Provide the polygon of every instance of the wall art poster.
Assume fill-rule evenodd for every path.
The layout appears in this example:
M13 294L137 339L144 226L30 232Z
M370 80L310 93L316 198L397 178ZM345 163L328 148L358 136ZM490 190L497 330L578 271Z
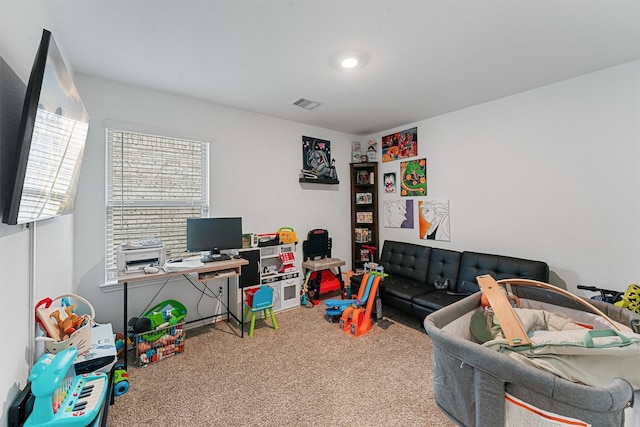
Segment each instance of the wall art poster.
M409 129L382 137L382 161L387 162L400 159L418 156L417 126L413 128Z
M427 163L426 159L417 159L415 160L403 161L400 165L400 174L401 178L400 182L401 186L401 196L427 196Z
M385 200L383 206L383 226L389 228L414 228L414 220L413 199L396 199L394 200Z
M384 192L387 193L395 193L396 191L396 175L395 171L390 173L385 173L383 174L384 186Z
M426 200L418 202L419 227L420 239L431 240L450 241L450 229L449 200Z
M331 178L338 179L335 175L335 168L331 160L330 141L304 136L302 137L303 145L303 167L301 171L305 178Z

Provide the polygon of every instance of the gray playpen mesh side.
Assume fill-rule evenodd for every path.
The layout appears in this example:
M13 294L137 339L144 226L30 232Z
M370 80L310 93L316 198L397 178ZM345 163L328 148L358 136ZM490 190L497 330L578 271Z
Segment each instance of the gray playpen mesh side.
M480 304L480 293L477 293L427 316L424 322L425 328L433 343L434 385L436 403L451 420L461 426L470 427L500 426L505 424L505 392L546 411L582 420L598 427L619 427L624 425L624 410L632 400L633 390L630 384L622 379L614 379L608 387L592 387L567 381L552 374L520 363L505 355L469 340L443 330L445 326L466 314L476 310ZM614 320L627 325L638 316L627 310L621 310L603 303L597 306Z

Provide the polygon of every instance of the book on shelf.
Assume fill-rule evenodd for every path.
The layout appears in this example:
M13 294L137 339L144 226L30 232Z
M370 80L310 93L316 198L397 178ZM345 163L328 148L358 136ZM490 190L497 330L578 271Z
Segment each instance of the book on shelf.
M358 204L370 204L373 202L373 198L372 193L368 192L366 193L356 193L356 198L355 203Z
M373 212L357 212L356 215L356 222L359 223L373 223Z
M356 228L354 229L355 233L355 242L358 243L366 243L370 242L371 232L372 231L367 228Z

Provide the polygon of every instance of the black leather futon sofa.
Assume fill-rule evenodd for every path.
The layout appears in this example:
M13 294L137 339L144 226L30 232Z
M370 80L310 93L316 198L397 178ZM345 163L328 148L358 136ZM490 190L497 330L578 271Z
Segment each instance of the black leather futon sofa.
M480 275L489 274L497 280L509 278L523 278L549 282L549 266L544 262L517 258L506 256L466 251L462 252L425 246L409 243L386 240L378 262L388 276L379 283L379 291L383 304L394 307L405 313L424 319L428 314L480 290L475 278ZM353 293L357 292L362 276L352 276L351 283ZM437 289L436 285L448 284L446 289Z

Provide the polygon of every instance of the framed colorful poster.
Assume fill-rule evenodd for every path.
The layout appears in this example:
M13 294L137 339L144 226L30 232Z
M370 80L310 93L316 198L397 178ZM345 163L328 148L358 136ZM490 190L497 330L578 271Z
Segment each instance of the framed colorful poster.
M450 241L450 229L449 204L449 200L426 200L424 201L419 201L418 207L419 217L419 230L421 239L430 240Z
M395 172L392 172L383 174L384 190L385 193L395 193L396 191L396 174Z
M417 126L413 128L409 129L382 137L382 161L385 162L406 158L418 156Z
M302 137L303 147L303 167L301 171L306 178L334 178L335 170L332 166L331 159L330 141L304 136Z
M418 159L416 160L410 160L401 162L400 169L401 181L401 196L427 196L427 164L426 159Z

